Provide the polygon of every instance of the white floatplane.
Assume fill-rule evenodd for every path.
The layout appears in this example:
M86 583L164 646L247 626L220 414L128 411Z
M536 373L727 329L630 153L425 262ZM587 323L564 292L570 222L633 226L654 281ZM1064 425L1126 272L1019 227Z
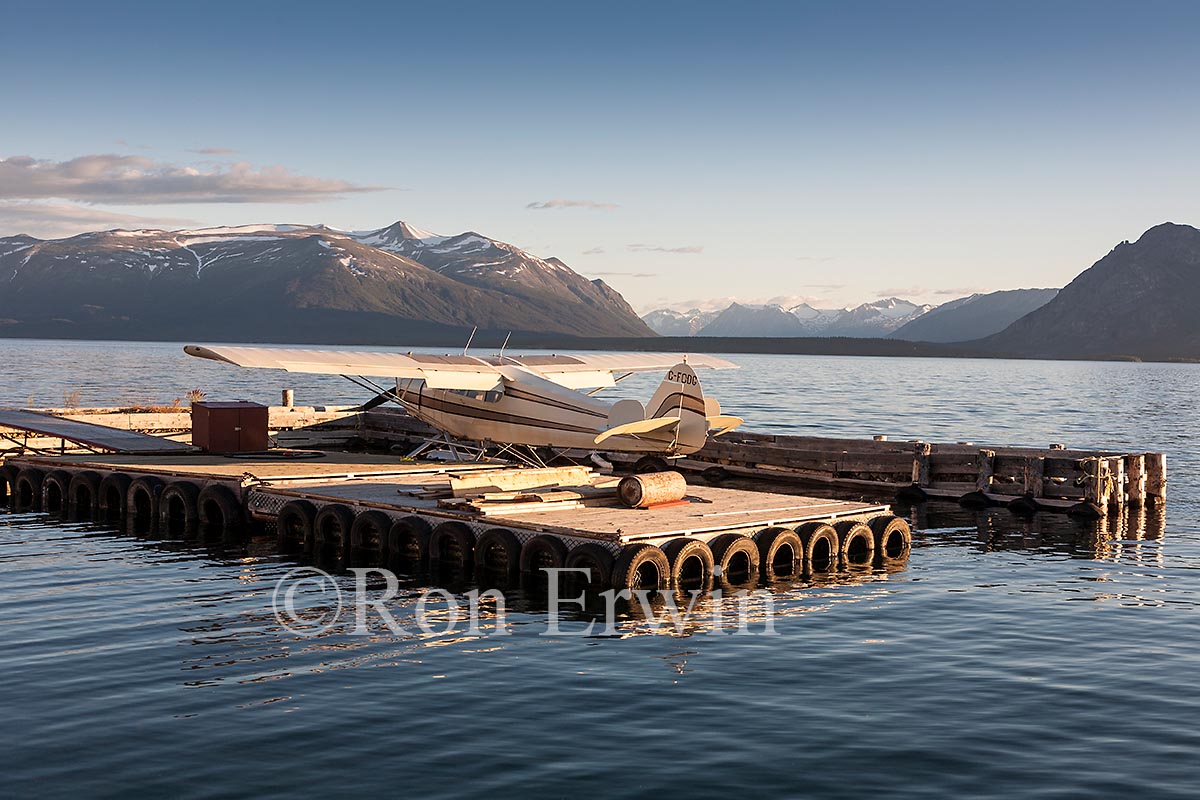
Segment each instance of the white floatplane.
M249 368L278 369L293 372L340 375L377 394L363 409L393 401L449 438L505 447L620 452L673 457L695 453L713 436L732 431L744 420L723 414L716 398L705 397L694 368L728 369L738 365L712 356L683 357L654 353L474 357L467 355L439 355L187 345L186 354ZM594 395L636 373L666 369L666 376L646 406L630 398L607 404ZM394 388L383 386L370 379L383 377L394 380Z

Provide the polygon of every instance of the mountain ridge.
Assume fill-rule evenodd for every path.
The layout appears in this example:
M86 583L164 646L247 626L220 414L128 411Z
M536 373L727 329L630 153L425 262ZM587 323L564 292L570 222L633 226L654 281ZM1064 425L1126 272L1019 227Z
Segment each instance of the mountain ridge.
M11 335L55 321L96 335L129 330L138 323L162 326L163 318L192 321L191 328L217 330L232 324L246 333L258 330L245 319L262 318L262 334L299 322L303 311L357 312L405 322L404 328L521 330L577 336L654 336L619 293L600 280L588 280L557 259L542 259L517 247L471 231L443 238L401 221L384 228L354 233L317 225L253 225L168 231L155 229L98 231L46 241L23 234L0 239L0 333Z

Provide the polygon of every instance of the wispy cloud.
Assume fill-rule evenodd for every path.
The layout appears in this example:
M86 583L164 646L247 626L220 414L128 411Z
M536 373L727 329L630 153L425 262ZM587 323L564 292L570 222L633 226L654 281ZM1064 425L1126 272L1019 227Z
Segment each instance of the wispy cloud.
M893 297L904 298L922 297L931 295L938 296L948 296L961 297L973 294L981 290L970 288L954 288L934 289L930 287L914 286L904 287L881 288L877 292L877 296L881 298Z
M208 147L206 148L194 149L187 151L193 153L207 155L224 155L235 154L239 151L232 149L217 147Z
M583 255L596 255L603 254L607 251L602 247L594 247L587 250L583 251Z
M704 248L700 245L694 245L675 247L669 247L646 244L636 243L627 245L628 250L634 252L648 252L678 254L698 254L702 252Z
M834 260L835 257L829 256L811 256L804 255L796 257L795 261L806 262L825 263Z
M126 228L180 228L197 224L195 220L164 217L145 217L111 212L91 207L67 203L29 202L21 201L0 201L0 235L24 233L41 238L61 238L99 229Z
M149 145L133 143L125 139L117 139L115 143L124 147L128 147L143 150L147 150L151 149Z
M544 210L570 208L578 208L592 210L612 210L618 208L617 204L585 200L554 199L547 201L527 203L526 208L532 210Z
M984 291L977 288L947 288L935 290L932 294L943 296L948 296L963 297Z
M658 273L636 272L610 271L602 271L600 272L590 272L590 274L597 276L618 276L638 278L648 278L657 277Z
M833 284L809 283L807 284L799 284L803 288L808 288L826 291L836 291L845 288L845 284Z
M125 204L212 203L245 203L264 202L297 203L314 202L346 194L380 190L384 187L359 186L346 181L317 178L293 174L283 167L265 167L257 169L244 162L205 170L155 161L145 157L102 154L84 156L61 162L18 156L0 160L0 199L65 199L87 202Z

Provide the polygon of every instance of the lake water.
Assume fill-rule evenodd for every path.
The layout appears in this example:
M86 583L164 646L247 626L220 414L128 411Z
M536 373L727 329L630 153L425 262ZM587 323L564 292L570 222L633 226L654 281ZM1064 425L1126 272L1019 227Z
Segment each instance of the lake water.
M1200 791L1200 487L1197 476L1199 365L733 355L743 370L702 375L706 388L755 430L1013 444L1124 447L1168 452L1170 496L1164 515L1098 527L1053 516L1022 522L1003 509L971 513L943 503L919 509L914 549L906 569L815 585L773 587L776 636L736 636L700 623L680 634L652 633L636 614L618 621L616 636L546 635L546 612L538 596L508 593L509 636L390 632L378 626L365 638L338 626L316 639L293 636L271 616L272 587L296 563L259 539L234 552L133 536L30 514L0 513L0 758L5 796L297 796L509 797L1088 796L1195 797ZM245 371L184 357L178 344L0 341L0 405L58 405L73 392L81 405L170 403L196 387L215 398L276 401L281 387L295 388L299 404L363 400L361 391L334 378ZM420 583L408 581L391 610L411 614ZM659 375L620 387L626 396L648 396Z

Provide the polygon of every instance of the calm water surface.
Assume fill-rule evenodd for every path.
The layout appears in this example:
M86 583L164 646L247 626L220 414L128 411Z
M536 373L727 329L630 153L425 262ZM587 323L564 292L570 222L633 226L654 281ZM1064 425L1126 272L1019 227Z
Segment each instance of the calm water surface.
M274 581L297 564L260 540L234 552L131 536L27 514L0 514L0 753L6 796L267 796L377 794L411 797L767 797L888 795L1194 797L1200 793L1200 487L1196 478L1200 366L1007 361L740 356L741 371L705 375L706 388L756 430L1022 444L1143 448L1169 453L1170 497L1165 514L1093 527L1051 516L1023 523L1005 511L965 512L947 503L916 509L917 540L906 570L820 585L774 587L777 636L731 636L697 625L685 635L650 634L638 618L623 619L617 637L547 636L538 597L509 593L510 637L349 635L340 627L316 639L298 638L279 626L269 610ZM282 387L296 388L299 403L362 400L361 393L334 378L242 371L184 357L178 344L0 341L0 405L56 405L76 391L82 404L169 403L195 387L215 398L274 401ZM398 616L411 612L418 581L392 604ZM621 388L626 395L648 396L659 375Z

